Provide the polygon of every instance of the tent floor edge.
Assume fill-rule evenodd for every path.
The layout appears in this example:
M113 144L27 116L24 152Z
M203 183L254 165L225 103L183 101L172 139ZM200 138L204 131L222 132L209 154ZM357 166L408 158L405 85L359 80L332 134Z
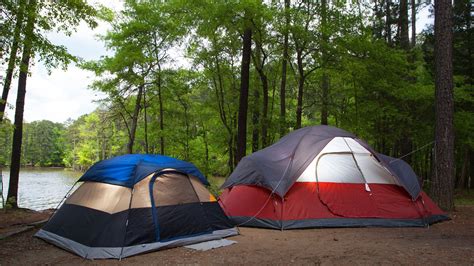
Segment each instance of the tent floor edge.
M187 245L193 244L206 241L215 240L238 235L238 229L234 227L227 229L217 230L207 234L200 235L163 242L157 242L124 247L122 252L122 247L89 247L69 239L60 236L42 229L39 230L34 236L40 238L65 250L76 254L83 258L92 259L121 259L143 253L151 252L156 250L165 249Z
M284 220L282 224L280 220L275 220L256 217L251 221L242 226L244 227L254 227L281 230L283 224L283 229L297 229L320 228L368 227L425 227L425 223L432 224L448 220L451 219L446 215L433 215L422 219L404 219L382 218L323 218L313 219L291 220ZM250 217L242 216L231 216L230 219L236 223L247 221Z

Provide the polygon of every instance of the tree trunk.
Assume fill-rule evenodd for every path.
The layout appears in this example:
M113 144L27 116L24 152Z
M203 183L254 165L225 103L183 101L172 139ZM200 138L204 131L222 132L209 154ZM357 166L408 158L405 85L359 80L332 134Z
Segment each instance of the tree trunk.
M164 118L163 107L162 90L161 73L161 69L159 70L160 72L158 78L158 91L159 111L159 116L160 136L160 154L163 155L165 154L165 143L163 133L164 135Z
M261 130L261 143L263 148L267 147L268 145L268 129L269 125L268 120L268 110L269 98L268 91L269 93L268 83L268 79L262 68L262 72L260 76L262 84L263 104L262 109Z
M390 47L392 45L391 26L391 0L386 0L386 15L385 28L386 40Z
M289 12L290 4L290 0L285 0L285 25L284 36L283 51L281 79L280 90L280 137L284 136L287 132L286 117L286 92L287 70L287 64L289 56L288 53L288 42L289 34L288 29L290 22Z
M383 21L382 23L383 11L383 1L378 0L374 0L374 11L375 17L373 25L373 30L377 39L382 39ZM325 2L323 3L327 2L324 0L323 0L322 3Z
M260 139L259 135L260 115L260 106L259 101L260 103L260 96L259 91L256 87L253 91L254 91L253 99L254 97L252 116L252 152L255 152L259 150L259 139Z
M189 161L190 157L189 152L190 154L190 144L189 146L190 133L188 113L188 108L187 104L183 101L184 114L185 118L185 132L186 136L185 143L185 160L188 161Z
M0 101L0 125L3 120L5 113L6 106L9 92L11 86L11 82L13 77L13 73L15 68L18 49L20 38L20 34L23 22L25 0L20 0L18 7L18 13L16 18L15 29L13 35L13 39L11 47L10 54L8 61L8 65L3 87L2 97Z
M452 9L451 0L435 0L435 80L436 102L436 117L435 140L435 170L432 182L431 191L432 197L439 206L446 211L451 211L454 207L453 197L454 183L454 141L453 118L454 107L453 90L452 45L453 38L452 25Z
M243 41L242 63L241 68L241 81L239 103L238 121L237 144L237 148L235 158L234 166L246 155L246 145L247 123L248 97L250 72L249 74L251 50L252 31L251 28L247 28L244 30Z
M322 94L321 117L321 125L328 125L328 113L329 81L329 77L327 73L328 58L327 53L329 38L327 33L329 29L326 29L327 25L327 9L328 7L327 0L322 0L321 3L322 10L321 11L321 19L322 43L321 47L323 72L321 88L322 88ZM377 1L376 4L377 6ZM378 15L378 10L377 13Z
M462 188L460 189L467 187L467 182L466 182L468 178L467 178L469 170L470 158L470 149L469 147L465 147L464 150L462 162L461 172L458 179L456 184L456 188Z
M269 90L268 79L265 73L264 67L265 63L265 59L261 59L261 50L263 50L261 44L256 44L258 50L256 54L254 63L262 85L262 93L263 97L261 115L260 119L260 108L259 95L258 90L255 90L255 102L254 109L255 107L254 115L257 115L253 121L254 127L258 127L260 123L261 143L262 147L266 147L268 144L268 118ZM258 129L256 129L257 134L257 138L256 143L259 143L258 136Z
M144 88L143 97L144 118L144 129L145 147L145 153L148 154L149 152L148 134L148 125L147 110L146 93L146 88Z
M408 17L408 0L400 0L399 17L400 41L400 45L403 49L408 50L409 48L409 37L408 24L409 26Z
M18 87L15 112L14 129L11 156L9 188L7 198L7 202L14 208L18 208L18 188L21 157L23 126L23 119L26 91L26 84L29 68L29 62L32 55L32 42L36 19L37 12L36 7L37 5L36 0L30 0L28 4L27 13L27 23L25 29L25 37L21 62L20 67L20 72L18 82Z
M329 77L327 73L325 72L323 73L322 82L322 97L321 116L321 125L328 125L328 115L329 87Z
M416 9L417 5L416 4L416 0L411 0L411 36L412 34L411 43L411 48L414 48L416 44Z
M129 137L129 141L127 144L127 151L130 155L131 154L133 153L133 149L138 121L139 113L141 109L141 101L144 85L140 85L138 88L138 92L135 104L134 111L132 115L132 119L130 129Z
M296 120L295 129L297 129L301 128L302 122L303 97L304 89L304 83L305 79L304 72L302 57L302 51L297 51L297 57L298 77L298 86L297 101L296 116Z

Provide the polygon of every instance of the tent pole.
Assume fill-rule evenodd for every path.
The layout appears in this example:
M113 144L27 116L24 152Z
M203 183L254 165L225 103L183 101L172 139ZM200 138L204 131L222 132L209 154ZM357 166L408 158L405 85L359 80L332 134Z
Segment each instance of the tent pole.
M371 192L371 190L367 181L356 159L353 151L347 142L345 138L343 138L343 139L350 151L352 157L354 161L357 168L361 174L363 180L365 184L365 188L367 192Z
M47 222L49 222L54 215L55 215L59 208L65 200L66 200L70 193L79 181L76 181L73 185L65 195L64 197L59 203L54 210L54 211L49 217Z
M123 260L122 259L123 251L125 245L127 229L128 229L129 220L129 216L134 193L134 185L131 189L131 195L130 199L129 204L127 215L127 217L125 225L125 230L123 239L123 243L121 249L119 257L119 261Z

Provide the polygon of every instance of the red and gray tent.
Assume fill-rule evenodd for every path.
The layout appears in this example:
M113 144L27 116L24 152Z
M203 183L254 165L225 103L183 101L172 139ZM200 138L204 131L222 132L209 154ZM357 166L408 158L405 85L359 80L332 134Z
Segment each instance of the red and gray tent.
M90 168L79 180L82 184L65 202L42 229L37 232L36 236L88 259L105 258L122 258L145 252L217 239L238 234L237 230L223 212L213 195L206 189L207 181L205 177L193 164L166 156L133 154L121 156L99 162Z
M243 158L234 171L223 185L224 191L220 198L220 203L227 215L240 225L283 229L317 227L350 227L373 226L393 227L404 226L421 226L448 219L448 218L421 189L416 175L410 166L404 161L377 153L364 142L352 134L338 128L327 126L315 126L299 129L289 134L273 145Z

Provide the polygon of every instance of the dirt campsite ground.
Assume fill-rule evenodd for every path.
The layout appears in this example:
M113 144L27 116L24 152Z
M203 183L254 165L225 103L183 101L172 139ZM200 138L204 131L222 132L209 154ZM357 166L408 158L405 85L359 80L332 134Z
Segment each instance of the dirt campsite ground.
M208 251L196 251L182 247L144 254L124 259L121 263L132 264L251 264L359 264L413 264L438 265L443 264L474 265L474 206L459 206L456 211L450 214L453 220L433 225L428 228L358 228L293 230L283 231L249 228L240 228L241 235L229 238L238 242L237 244ZM118 264L117 260L85 260L34 237L37 227L0 240L0 265L61 264ZM10 226L21 226L12 224L12 219L6 219L0 215L0 223L6 231L5 223L10 220ZM32 215L24 215L24 223L32 223ZM43 219L46 214L36 214L36 220Z

